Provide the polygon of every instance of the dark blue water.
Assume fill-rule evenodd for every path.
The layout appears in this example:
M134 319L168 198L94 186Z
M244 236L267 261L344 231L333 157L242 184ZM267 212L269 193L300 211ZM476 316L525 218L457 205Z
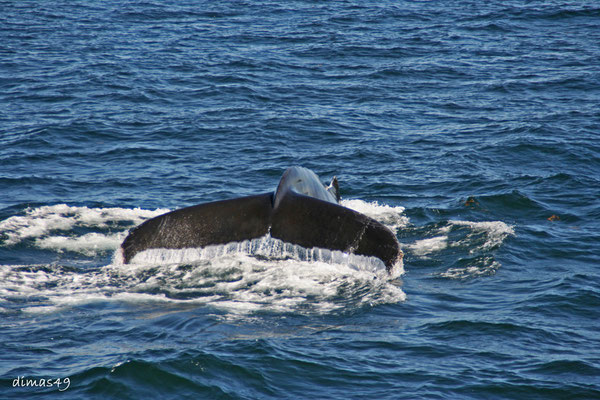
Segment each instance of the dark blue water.
M328 398L440 399L600 399L600 4L595 1L430 1L426 2L306 1L39 1L0 1L0 393L2 398L229 398L233 399ZM325 181L337 174L344 203L394 228L406 256L397 276L389 277L365 265L230 253L174 261L169 253L128 266L121 265L117 249L130 228L169 209L274 190L281 173L290 165L309 166Z

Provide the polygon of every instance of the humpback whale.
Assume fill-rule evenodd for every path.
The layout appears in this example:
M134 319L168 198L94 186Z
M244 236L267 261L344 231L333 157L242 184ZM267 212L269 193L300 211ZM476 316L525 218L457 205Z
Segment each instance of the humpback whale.
M395 263L401 260L403 255L395 234L384 225L365 215L340 205L339 188L337 178L333 178L329 186L325 187L315 173L309 169L297 166L287 169L283 174L275 191L251 196L207 203L180 209L149 219L131 230L121 245L124 263L129 263L137 253L150 249L173 249L194 248L258 238L268 234L277 239L307 248L315 247L380 258L389 273Z

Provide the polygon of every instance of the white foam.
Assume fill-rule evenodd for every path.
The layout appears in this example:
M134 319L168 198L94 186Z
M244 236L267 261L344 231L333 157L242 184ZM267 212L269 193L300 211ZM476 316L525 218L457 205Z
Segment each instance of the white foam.
M103 251L112 251L119 247L126 236L126 232L118 232L120 233L111 234L89 233L82 236L53 236L37 239L36 243L38 247L58 251L69 251L78 252L88 256L92 256Z
M0 222L0 236L6 237L4 245L14 245L28 238L44 238L54 231L70 231L77 227L109 228L117 222L128 222L132 227L147 219L170 211L165 209L145 210L138 208L133 209L115 208L94 208L71 206L64 204L26 209L24 216L14 216Z
M273 260L290 260L312 262L319 262L345 265L355 270L367 270L379 274L387 273L392 279L400 276L404 271L402 261L398 262L388 274L385 265L379 258L346 253L339 251L320 248L313 248L307 249L303 247L276 239L267 234L260 238L238 242L234 242L223 245L216 245L197 248L173 249L149 249L136 254L131 261L132 264L151 265L178 264L192 263L202 260L209 260L226 255L251 255Z
M389 227L394 232L398 229L407 226L410 220L403 214L406 208L399 206L391 206L380 204L377 202L367 202L357 199L351 199L347 200L343 199L340 204L343 206L349 208L366 215L376 220Z
M89 272L67 270L51 266L0 266L0 297L6 301L2 308L8 308L13 301L25 312L38 313L53 312L61 308L102 301L148 302L152 301L206 305L221 309L229 315L245 315L259 311L277 312L327 313L350 306L372 305L401 302L406 298L404 292L394 283L382 262L376 258L351 255L322 249L304 249L267 236L254 240L200 249L171 250L155 249L139 253L130 264L115 263ZM400 263L396 268L396 275L402 274L403 269ZM31 301L32 296L40 300Z
M401 302L406 298L404 292L391 281L385 270L358 269L347 263L340 264L317 261L299 261L291 259L266 259L240 254L226 254L207 260L190 265L173 264L167 265L130 264L124 265L111 265L88 272L64 270L59 267L0 266L0 298L5 299L4 309L17 305L22 311L36 313L53 312L61 308L102 301L151 302L189 303L212 306L229 314L244 315L258 311L314 313L321 314L351 306L372 305Z
M405 249L406 248L410 249L413 254L417 256L425 256L446 249L448 246L448 236L438 236L436 237L418 240L411 244L405 245Z
M455 226L465 226L471 229L474 234L481 233L485 234L486 239L482 245L478 246L472 246L470 252L472 253L489 250L502 244L507 237L515 234L513 227L501 221L488 221L478 222L455 220L450 220L449 223ZM465 240L468 241L472 235L468 235Z
M438 274L438 276L451 279L460 279L473 278L481 276L491 275L495 273L500 267L500 263L491 259L490 257L486 257L481 263L480 265L471 265L464 267L458 267L450 268L444 272Z
M132 264L123 265L120 245L130 227L169 210L154 210L75 207L62 204L26 209L25 215L12 217L0 222L0 236L5 238L3 245L13 245L28 240L40 248L61 252L72 251L92 256L100 252L115 251L112 263L102 268L73 270L51 265L38 266L0 265L0 305L2 310L19 310L32 313L54 312L58 309L97 301L158 302L205 304L224 310L229 314L248 314L256 311L326 313L351 305L392 303L403 301L406 296L393 280L404 272L401 261L389 275L382 261L374 257L366 257L318 248L307 249L266 236L262 238L224 245L193 249L176 250L154 249L137 254ZM374 218L397 224L404 220L402 207L391 207L354 200L353 205Z
M478 252L488 251L502 244L507 237L514 234L514 228L501 221L490 221L478 222L454 220L450 220L447 225L439 227L434 231L439 235L430 238L420 239L412 243L403 245L403 248L409 250L414 256L427 256L434 253L442 251L450 247L456 247L463 246L469 248L470 254ZM469 230L463 237L458 240L450 239L449 235L454 226L465 227Z
M458 260L472 260L469 265L458 267L452 267L441 273L434 273L435 276L453 279L464 279L493 274L501 266L489 253L502 244L507 237L515 234L513 227L501 221L487 221L479 222L456 220L451 220L446 224L434 228L430 233L433 237L416 240L412 243L405 244L401 246L414 257L426 260L433 256L450 248L453 252L443 259L459 257Z

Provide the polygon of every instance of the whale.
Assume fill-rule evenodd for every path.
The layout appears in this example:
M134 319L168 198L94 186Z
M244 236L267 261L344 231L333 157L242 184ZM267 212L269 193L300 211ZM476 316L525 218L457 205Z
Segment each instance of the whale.
M151 249L176 249L195 248L254 239L269 235L274 238L306 248L321 248L370 257L376 257L384 263L388 273L402 259L403 254L395 234L383 224L365 215L340 204L339 182L335 176L327 187L312 170L299 166L294 166L285 170L274 192L205 203L175 210L147 220L131 230L121 245L124 264L130 263L138 253Z

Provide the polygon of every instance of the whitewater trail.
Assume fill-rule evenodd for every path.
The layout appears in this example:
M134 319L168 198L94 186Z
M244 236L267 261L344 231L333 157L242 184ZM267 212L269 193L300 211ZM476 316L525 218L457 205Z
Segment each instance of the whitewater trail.
M152 249L139 253L130 264L123 264L120 245L130 229L147 219L170 211L165 209L147 210L142 209L77 207L59 204L26 209L23 214L0 221L0 234L4 239L2 246L23 245L58 253L73 252L95 260L111 255L109 264L91 267L69 267L58 262L46 265L0 265L0 293L6 308L11 309L8 303L35 296L40 300L28 304L22 311L43 312L62 307L96 301L165 301L177 303L209 304L230 313L249 313L258 311L327 313L351 305L396 303L407 299L398 279L404 272L404 264L399 262L389 275L379 259L317 248L307 249L268 236L229 244L177 250L167 249ZM513 228L499 221L491 222L450 221L431 232L431 236L400 244L409 257L427 259L450 247L467 248L469 253L482 253L500 245L507 236L514 234ZM354 199L341 201L343 205L376 219L396 232L411 225L403 207L386 205ZM474 277L497 269L500 265L490 257L487 262L439 272L439 276L449 278ZM456 231L464 231L457 238Z

